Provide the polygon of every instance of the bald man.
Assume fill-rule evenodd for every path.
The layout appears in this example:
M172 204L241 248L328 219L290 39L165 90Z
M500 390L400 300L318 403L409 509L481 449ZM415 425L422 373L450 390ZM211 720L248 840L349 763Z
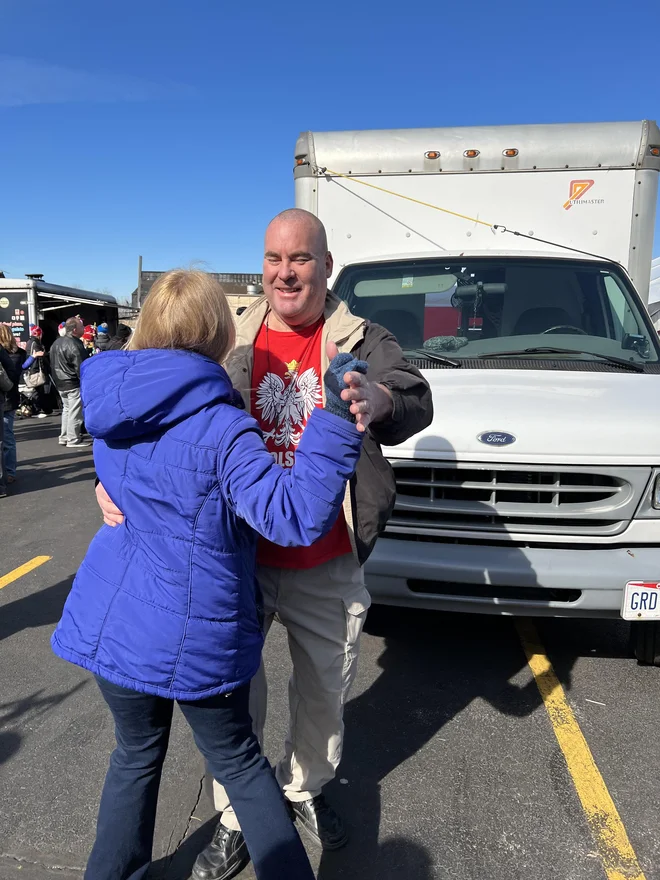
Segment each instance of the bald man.
M282 548L261 539L258 551L258 578L262 594L266 632L275 620L286 628L293 670L289 685L290 722L283 758L276 767L277 778L301 828L326 849L339 849L349 840L344 822L323 796L323 788L334 776L342 754L344 705L356 671L360 636L370 602L364 583L363 566L391 512L395 496L394 476L379 447L402 442L429 425L432 419L431 391L420 373L406 361L396 340L387 330L353 315L326 287L334 266L323 225L313 214L293 208L276 216L266 230L263 275L264 295L238 317L236 345L225 366L234 385L262 429L267 446L278 463L291 468L305 424L314 407L323 405L323 376L336 345L341 352L350 352L370 365L367 376L351 372L344 377L350 388L342 393L365 436L361 458L340 515L329 533L308 548ZM237 820L223 789L215 783L215 805L222 815L212 842L197 858L192 874L193 880L228 880L240 873L250 860ZM266 681L263 666L251 685L251 715L261 741L266 713ZM107 524L122 520L100 486L97 491Z

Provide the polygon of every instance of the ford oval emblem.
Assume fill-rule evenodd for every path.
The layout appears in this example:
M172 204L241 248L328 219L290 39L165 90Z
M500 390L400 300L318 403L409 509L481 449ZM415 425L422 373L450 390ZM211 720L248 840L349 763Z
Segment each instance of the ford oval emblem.
M493 431L484 431L477 438L480 442L490 446L501 447L510 445L516 442L516 437L510 433Z

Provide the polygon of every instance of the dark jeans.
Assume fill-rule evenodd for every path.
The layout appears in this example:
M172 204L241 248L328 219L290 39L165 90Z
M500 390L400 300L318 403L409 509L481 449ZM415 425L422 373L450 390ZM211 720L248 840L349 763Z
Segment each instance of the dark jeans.
M4 463L4 468L6 476L16 477L17 461L17 455L16 440L14 432L14 427L15 411L4 412L4 447L3 451Z
M163 763L167 752L174 701L129 690L97 677L97 682L114 718L117 747L111 756L100 804L96 838L85 873L85 880L140 880L145 877L151 860L157 801ZM249 685L228 694L191 702L178 701L180 708L192 730L197 744L213 775L227 790L239 819L258 880L313 880L314 875L268 761L261 755L258 742L253 733L248 709Z
M4 395L0 390L0 494L2 495L6 494L6 478L4 466L4 417L3 409Z

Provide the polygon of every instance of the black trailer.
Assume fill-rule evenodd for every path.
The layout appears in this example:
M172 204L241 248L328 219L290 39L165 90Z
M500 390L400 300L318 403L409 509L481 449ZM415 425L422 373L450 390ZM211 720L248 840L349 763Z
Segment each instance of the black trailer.
M14 335L24 345L29 338L29 324L39 324L43 331L43 342L47 349L58 336L58 325L69 317L78 316L87 324L107 323L111 336L115 333L118 320L118 304L113 296L45 282L41 276L29 276L24 279L12 279L0 278L0 323L10 326Z

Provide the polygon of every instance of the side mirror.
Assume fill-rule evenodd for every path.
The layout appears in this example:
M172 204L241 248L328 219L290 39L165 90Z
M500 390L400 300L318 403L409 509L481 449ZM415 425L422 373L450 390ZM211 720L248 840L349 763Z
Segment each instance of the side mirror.
M637 334L625 334L622 341L622 349L636 352L637 354L646 359L649 355L649 340L645 335Z

